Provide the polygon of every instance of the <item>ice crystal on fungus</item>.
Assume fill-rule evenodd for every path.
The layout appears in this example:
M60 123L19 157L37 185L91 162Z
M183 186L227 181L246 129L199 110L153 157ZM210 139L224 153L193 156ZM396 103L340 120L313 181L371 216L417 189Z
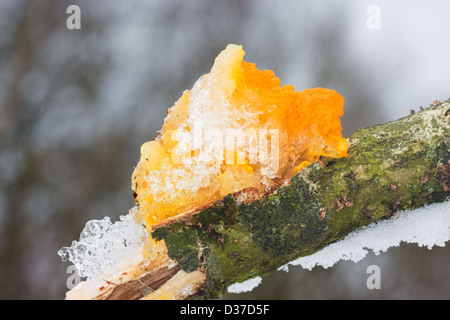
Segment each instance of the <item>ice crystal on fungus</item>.
M244 53L241 46L229 45L217 57L210 73L201 77L190 90L184 92L180 99L169 110L160 134L157 138L142 145L140 160L132 176L132 187L137 195L136 200L139 205L139 217L149 227L170 217L203 207L229 194L250 187L263 191L275 185L277 180L288 178L321 156L338 157L347 156L348 143L341 135L342 129L339 118L343 113L344 99L334 90L319 88L295 91L293 86L280 86L280 81L271 70L258 70L254 64L243 61Z

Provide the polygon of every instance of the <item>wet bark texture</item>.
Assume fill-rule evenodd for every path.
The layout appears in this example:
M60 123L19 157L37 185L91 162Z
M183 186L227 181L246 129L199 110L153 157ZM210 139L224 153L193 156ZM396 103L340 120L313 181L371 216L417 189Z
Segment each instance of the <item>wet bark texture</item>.
M203 284L190 298L213 299L219 297L229 285L258 276L263 276L298 257L309 255L346 236L352 231L382 219L388 219L402 210L406 210L445 200L450 194L450 104L448 100L392 122L359 130L347 138L350 144L348 157L339 159L323 158L307 167L270 195L249 203L241 203L242 195L250 189L234 195L230 195L201 212L156 228L152 233L153 237L165 240L170 258L176 261L180 269L188 273L199 270L205 273L206 279Z

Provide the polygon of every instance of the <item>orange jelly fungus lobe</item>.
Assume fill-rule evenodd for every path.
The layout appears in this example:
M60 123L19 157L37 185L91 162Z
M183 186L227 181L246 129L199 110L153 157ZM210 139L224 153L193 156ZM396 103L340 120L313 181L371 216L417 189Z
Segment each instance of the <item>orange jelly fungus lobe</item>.
M344 98L334 90L319 88L296 91L292 85L282 85L272 70L258 70L254 64L243 61L244 53L242 46L231 44L218 55L209 74L200 77L191 90L185 91L179 100L169 109L160 134L154 140L142 144L140 160L132 176L132 186L139 206L138 217L149 228L171 217L197 210L211 204L229 194L251 187L263 192L276 185L278 181L289 178L322 156L337 158L347 156L348 142L342 137L340 119L343 114Z

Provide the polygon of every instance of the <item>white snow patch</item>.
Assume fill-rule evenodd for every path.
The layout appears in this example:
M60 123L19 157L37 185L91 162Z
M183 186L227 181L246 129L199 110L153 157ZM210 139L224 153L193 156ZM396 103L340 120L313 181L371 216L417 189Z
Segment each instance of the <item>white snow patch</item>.
M446 242L450 240L450 198L444 202L434 204L417 209L408 211L399 212L398 216L376 223L350 233L347 237L340 241L329 245L323 249L309 256L299 258L279 268L279 270L288 271L288 265L299 265L305 269L311 269L316 266L321 266L325 268L331 267L340 260L348 260L357 262L363 259L371 249L377 256L380 252L384 252L391 247L399 246L401 242L410 243L414 243L420 246L426 246L429 250L434 246L444 247Z
M261 283L262 279L261 277L257 277L250 279L240 283L236 283L228 287L227 291L230 293L238 293L251 291Z

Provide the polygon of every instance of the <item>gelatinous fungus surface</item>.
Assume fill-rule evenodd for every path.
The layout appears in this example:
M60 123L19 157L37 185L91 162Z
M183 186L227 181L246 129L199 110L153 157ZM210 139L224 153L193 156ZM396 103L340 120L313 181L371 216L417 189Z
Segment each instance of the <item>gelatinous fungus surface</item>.
M231 193L250 188L262 193L276 185L282 180L287 179L321 156L340 158L347 155L348 144L341 134L340 117L343 113L344 98L334 90L319 88L297 91L290 85L281 86L280 81L271 70L258 70L254 64L243 61L244 52L241 46L231 44L219 54L209 74L200 77L191 90L185 91L179 100L169 110L160 133L155 139L142 145L140 159L132 176L132 185L139 208L138 216L148 229L168 218L203 208Z

